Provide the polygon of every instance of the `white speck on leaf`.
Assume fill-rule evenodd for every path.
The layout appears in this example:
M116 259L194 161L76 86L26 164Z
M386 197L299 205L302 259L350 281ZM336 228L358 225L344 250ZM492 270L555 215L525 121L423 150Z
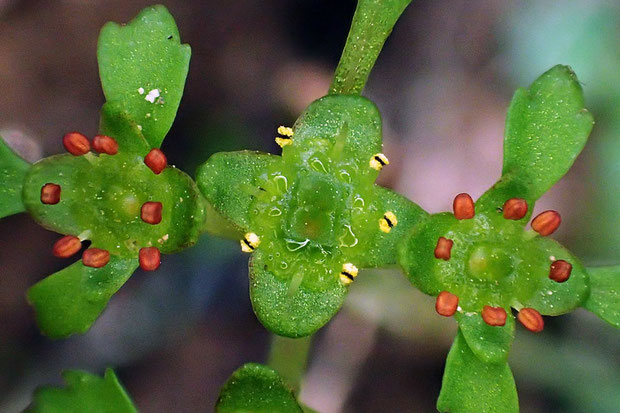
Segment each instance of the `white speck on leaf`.
M149 91L147 95L145 96L145 100L149 101L151 103L155 103L156 99L160 96L160 92L159 89L154 89L150 91Z

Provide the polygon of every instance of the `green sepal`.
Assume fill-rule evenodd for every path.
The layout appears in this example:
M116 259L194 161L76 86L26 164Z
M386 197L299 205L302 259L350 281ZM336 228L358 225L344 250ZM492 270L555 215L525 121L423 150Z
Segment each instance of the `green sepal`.
M404 272L412 284L424 293L432 296L436 296L442 291L446 289L444 285L437 276L437 272L443 272L444 268L455 263L458 264L458 261L452 260L448 263L442 262L438 262L434 256L434 250L439 236L443 236L450 228L454 223L454 218L448 213L443 213L431 215L430 219L422 221L411 230L403 239L398 246L398 261ZM461 269L460 273L465 273Z
M233 373L221 390L215 409L217 413L303 413L302 409L296 400L292 391L284 382L277 372L266 366L254 363L247 363Z
M544 315L556 316L570 312L581 306L588 297L590 289L588 275L581 262L559 243L551 239L543 237L538 237L531 242L537 248L527 255L527 260L523 263L522 271L531 273L533 277L526 279L530 289L537 291L532 295L522 296L520 290L515 292L516 299L525 307L533 308ZM549 278L550 266L553 260L565 260L572 265L571 275L567 281L559 283ZM517 302L514 307L518 308ZM535 277L534 274L541 274Z
M428 218L428 214L420 207L405 197L389 189L373 184L372 193L368 198L367 213L361 214L360 218L356 223L356 228L361 228L359 240L359 247L351 250L355 251L348 258L361 268L383 267L397 264L397 247L415 225ZM387 211L392 212L397 218L397 225L392 228L388 234L379 230L379 221Z
M252 254L249 265L250 275L250 296L255 314L263 325L274 334L294 338L310 335L327 323L336 313L344 301L346 289L340 282L337 273L323 274L324 266L319 266L315 269L322 274L315 274L308 272L299 272L292 277L279 276L276 265L268 262L265 258L266 251L259 249ZM310 284L305 283L304 279L313 280L322 279L322 283ZM307 265L303 270L312 271L312 267Z
M234 225L243 231L250 231L250 206L260 188L260 176L266 176L270 167L281 160L281 156L252 151L239 151L237 152L226 152L213 154L198 170L196 181L199 189L215 210L226 218Z
M486 363L495 363L506 362L514 336L515 324L514 318L508 308L507 313L506 324L503 326L491 326L485 323L482 318L480 313L466 313L456 312L455 317L459 324L459 329L467 343L471 351L482 361Z
M108 264L101 268L95 268L84 266L81 261L76 262L68 267L40 281L30 288L27 293L28 302L34 307L38 326L41 332L51 338L62 338L73 334L86 332L99 316L114 293L116 293L132 274L138 266L138 259L122 259L112 255Z
M114 138L118 142L120 152L131 152L144 156L149 152L150 146L136 123L123 108L121 104L109 101L105 103L101 110L99 132L100 134L109 136Z
M22 189L25 176L30 166L30 164L24 160L11 149L0 136L0 218L25 211L25 208L22 201Z
M475 206L476 213L486 213L490 215L494 214L498 216L503 216L503 207L506 201L512 198L521 198L526 199L528 206L527 214L519 220L514 220L514 222L519 223L521 227L525 227L532 215L535 205L535 200L529 195L529 190L527 184L516 178L514 174L508 174L503 176L476 201Z
M165 253L174 252L194 244L204 224L205 215L204 200L192 179L178 169L169 166L157 176L145 165L142 157L136 153L119 153L113 156L88 154L78 157L67 154L52 156L35 163L28 172L23 192L25 206L34 219L46 228L63 234L80 235L85 239L91 240L94 247L102 248L126 257L136 257L140 248L154 245ZM156 225L147 224L140 219L141 206L148 201L162 202L162 222ZM53 205L42 204L40 200L41 187L47 183L54 183L61 186L60 203Z
M164 6L159 5L144 9L139 15L126 25L120 25L110 22L103 27L99 38L97 54L102 87L107 100L119 103L134 121L141 126L144 136L152 147L159 147L173 123L183 92L188 70L191 51L188 45L181 44L178 30L173 18Z
M437 404L437 408L440 412L461 413L519 413L517 391L512 373L506 361L495 363L485 363L477 357L468 346L463 334L459 332L448 355L441 390Z
M369 162L372 156L382 151L382 124L380 114L374 103L366 98L354 95L328 95L313 102L299 118L294 125L293 144L283 148L283 156L287 158L287 162L297 165L310 164L309 158L317 152L322 152L332 160L338 160L340 164L350 164L351 175L376 178L377 171L369 167Z
M107 368L103 378L81 370L66 370L62 375L67 387L61 388L48 386L36 389L32 405L24 412L29 413L135 413L138 412L127 393L112 370Z
M584 147L594 123L592 116L584 107L583 91L573 71L567 66L558 65L543 74L527 89L518 89L515 93L507 113L504 146L504 162L502 174L502 185L514 186L511 196L525 199L532 204L564 175L572 165L575 159ZM517 181L519 185L509 184L513 180ZM488 193L484 196L492 197L493 193Z
M620 328L620 266L609 267L589 268L587 270L590 280L590 294L582 306L587 309L615 327Z

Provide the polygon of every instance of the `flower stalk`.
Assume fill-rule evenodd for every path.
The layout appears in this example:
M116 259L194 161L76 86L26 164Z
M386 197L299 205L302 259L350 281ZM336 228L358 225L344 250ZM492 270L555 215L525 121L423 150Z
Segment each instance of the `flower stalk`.
M329 92L331 94L360 94L366 84L369 75L387 38L391 33L396 22L412 0L359 0L353 19L344 50L334 76Z

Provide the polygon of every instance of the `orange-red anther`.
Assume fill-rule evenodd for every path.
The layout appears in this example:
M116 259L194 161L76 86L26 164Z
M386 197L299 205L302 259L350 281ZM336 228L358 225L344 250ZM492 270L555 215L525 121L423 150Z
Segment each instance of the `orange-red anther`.
M40 198L42 203L45 204L52 205L56 204L60 201L61 189L60 185L55 184L51 183L46 183L41 189L41 194Z
M141 268L146 271L152 271L156 270L159 266L161 261L161 255L159 249L155 247L146 247L139 250L139 263Z
M64 135L63 140L63 144L66 150L74 156L78 156L83 155L90 151L90 144L87 138L82 134L78 132L71 132Z
M162 204L159 202L147 202L142 205L141 210L141 219L145 222L149 224L155 225L160 223L162 219Z
M455 295L447 291L441 291L437 297L435 305L436 312L440 315L447 317L451 317L457 311L459 298Z
M534 309L530 308L522 308L517 317L524 327L533 332L539 332L543 330L544 326L544 322L542 317L540 313Z
M528 205L525 199L519 198L511 198L504 203L503 210L503 215L505 219L516 220L522 219L527 214L528 210Z
M118 151L118 145L117 141L113 138L105 135L96 135L93 139L93 147L96 151L100 153L104 153L110 155L115 155Z
M491 326L504 326L506 322L507 315L505 309L501 307L493 307L485 305L482 311L482 315L483 321L487 324Z
M98 268L103 267L109 262L110 258L110 254L107 250L96 248L89 248L83 252L82 259L83 265L90 267Z
M53 255L60 258L66 258L71 256L75 254L80 250L82 246L81 242L79 238L71 235L66 235L55 242L53 248Z
M532 229L538 233L543 236L547 236L553 233L559 226L561 222L561 217L559 213L553 210L549 210L543 212L535 217L531 223Z
M468 219L472 219L475 215L475 207L474 202L470 195L466 193L461 193L456 196L453 202L453 209L455 218L459 220Z
M167 159L163 152L160 149L154 148L147 154L144 160L145 164L156 174L160 174L167 166Z
M564 282L568 280L571 274L572 268L571 264L564 260L556 260L551 264L550 269L549 278L556 282L560 283Z
M435 248L434 252L434 256L438 259L449 260L451 255L451 250L453 245L453 241L444 237L440 237Z

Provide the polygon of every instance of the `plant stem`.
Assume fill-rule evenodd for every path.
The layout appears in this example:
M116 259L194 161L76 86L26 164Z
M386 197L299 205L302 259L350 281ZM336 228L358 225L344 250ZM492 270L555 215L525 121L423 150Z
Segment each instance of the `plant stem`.
M329 93L334 94L360 94L365 85L370 72L373 67L385 41L392 31L394 25L411 0L358 0L357 6L344 50L337 68Z
M295 339L273 335L268 362L267 364L281 375L287 384L297 393L300 388L302 378L305 372L307 362L312 338L312 336Z

